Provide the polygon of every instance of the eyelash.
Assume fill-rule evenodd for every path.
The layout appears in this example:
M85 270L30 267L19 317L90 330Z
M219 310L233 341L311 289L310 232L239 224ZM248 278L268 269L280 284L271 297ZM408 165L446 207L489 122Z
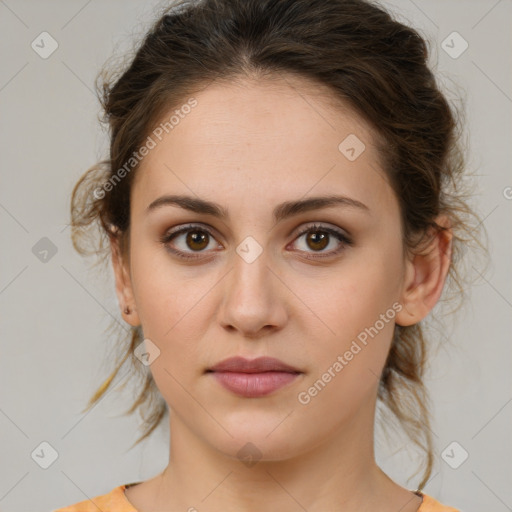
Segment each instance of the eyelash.
M180 234L192 231L207 233L209 237L215 238L212 232L207 228L200 225L190 224L191 225L184 226L172 232L164 234L161 238L160 241L166 248L168 250L180 258L186 260L194 260L200 258L202 258L201 251L194 255L193 256L188 253L174 249L169 246L169 243ZM306 256L307 259L319 259L334 256L342 252L345 248L345 246L350 246L354 243L343 232L336 229L325 226L314 224L315 225L309 226L297 234L296 239L300 238L304 234L320 232L335 236L342 244L340 248L329 252L329 253L311 257L312 256Z

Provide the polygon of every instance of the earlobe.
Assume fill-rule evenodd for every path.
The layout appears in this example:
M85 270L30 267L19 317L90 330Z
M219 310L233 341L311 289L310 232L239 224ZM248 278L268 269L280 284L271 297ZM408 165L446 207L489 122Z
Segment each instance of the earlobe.
M440 298L450 266L451 259L452 233L447 219L443 217L436 220L443 229L437 230L430 236L429 240L406 261L406 269L401 300L403 308L396 316L396 324L403 326L407 326L416 324L428 315Z
M119 239L116 237L110 237L111 254L111 258L114 274L116 291L123 318L126 322L134 327L140 325L140 321L135 307L135 303L131 283L131 278L119 246Z

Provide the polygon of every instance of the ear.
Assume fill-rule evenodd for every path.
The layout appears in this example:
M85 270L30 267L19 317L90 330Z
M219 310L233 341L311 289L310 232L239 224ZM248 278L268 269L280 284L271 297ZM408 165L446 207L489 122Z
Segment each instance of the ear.
M123 259L118 236L110 236L110 242L112 263L114 272L116 292L122 315L124 320L129 324L135 327L140 325L140 321L135 304L129 268L129 264ZM124 309L128 307L130 312L126 313Z
M440 298L446 279L451 262L452 242L453 235L449 219L445 216L440 216L436 219L436 223L445 229L431 233L431 237L413 254L407 259L405 275L400 302L403 306L402 310L396 315L396 324L403 326L414 325L427 316Z

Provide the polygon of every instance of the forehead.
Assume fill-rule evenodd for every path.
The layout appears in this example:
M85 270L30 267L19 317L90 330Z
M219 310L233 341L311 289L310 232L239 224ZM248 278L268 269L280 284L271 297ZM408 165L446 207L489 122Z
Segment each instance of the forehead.
M219 146L218 150L256 144L282 147L281 153L291 158L291 153L298 153L296 142L307 140L309 146L327 150L337 149L339 139L353 132L368 145L373 145L374 134L366 122L345 103L338 99L330 89L321 84L293 76L284 76L261 79L240 79L217 82L194 94L197 105L175 119L172 133L163 133L163 137L169 145L180 145L183 150L190 148L198 149L203 146ZM164 122L170 118L173 112L180 111L180 105L176 105L162 116ZM160 152L154 150L147 161ZM181 107L188 101L184 97Z
M370 192L379 197L388 192L383 189L389 186L381 169L373 131L365 121L346 105L339 101L327 87L291 76L267 80L252 80L246 79L212 84L194 95L195 107L182 110L178 123L158 140L155 136L156 145L143 160L138 170L134 194L148 201L165 192L191 192L203 197L233 196L244 191L264 189L267 200L274 196L284 199L302 196L312 189L319 193L332 191L333 187L360 200ZM178 104L161 118L165 122L180 108Z

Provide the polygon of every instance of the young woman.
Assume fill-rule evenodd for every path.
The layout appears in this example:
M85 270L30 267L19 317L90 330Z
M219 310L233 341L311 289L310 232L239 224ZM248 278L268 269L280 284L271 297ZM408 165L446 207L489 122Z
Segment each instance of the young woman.
M169 463L161 473L146 481L122 485L103 495L62 509L58 512L295 511L322 512L443 512L456 511L421 491L431 475L433 459L426 391L422 383L426 346L421 325L450 282L456 283L455 263L469 228L470 213L458 192L463 167L456 117L427 65L427 45L415 30L398 22L378 6L362 0L205 0L175 4L153 25L126 71L103 84L102 100L111 135L110 156L89 170L76 185L72 198L73 240L77 249L111 256L122 317L132 328L131 342L111 375L90 401L96 403L126 360L146 379L131 410L146 408L146 437L166 418L170 425ZM374 458L374 426L377 400L396 416L413 442L425 450L426 460L421 480L415 492L400 486L381 470ZM99 226L103 237L91 249L88 227Z

